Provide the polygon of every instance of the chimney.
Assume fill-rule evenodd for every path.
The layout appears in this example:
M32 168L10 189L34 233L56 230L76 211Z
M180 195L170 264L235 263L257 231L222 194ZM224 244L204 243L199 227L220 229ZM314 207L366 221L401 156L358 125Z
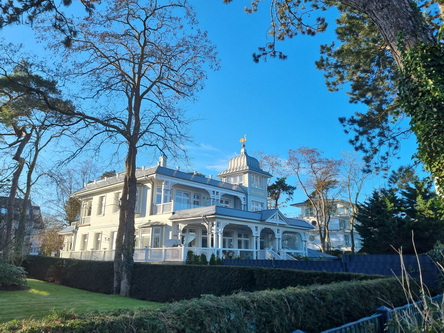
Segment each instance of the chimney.
M162 167L167 167L167 157L165 155L161 155L161 157L159 159L158 165Z

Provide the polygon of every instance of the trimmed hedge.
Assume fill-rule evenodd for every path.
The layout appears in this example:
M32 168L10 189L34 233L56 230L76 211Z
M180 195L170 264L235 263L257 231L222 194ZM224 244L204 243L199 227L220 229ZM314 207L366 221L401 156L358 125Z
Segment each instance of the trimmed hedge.
M280 289L288 287L305 286L315 284L326 284L343 281L376 279L381 277L361 274L337 273L292 270L286 269L275 269L255 267L213 266L171 265L161 265L135 264L134 268L131 295L136 298L146 300L162 302L170 302L199 297L206 294L211 294L216 296L229 295L234 292L245 291L249 292L270 289Z
M125 311L116 311L109 313L102 313L68 319L63 317L49 319L45 321L11 322L0 326L0 331L11 332L136 332L163 333L167 332L194 333L222 333L235 332L239 333L264 332L288 333L298 329L308 332L319 332L373 314L376 308L382 305L391 306L399 306L406 303L403 288L395 277L373 280L334 283L327 285L261 291L250 293L245 292L229 296L217 297L208 295L201 298L169 304L153 310Z
M107 262L56 258L43 256L29 256L22 265L28 273L29 277L37 279L60 284L66 286L100 293L109 294L113 294L113 262Z
M175 265L166 265L135 263L134 267L132 285L130 293L132 297L140 299L161 302L171 302L199 297L204 294L211 294L216 296L227 295L241 291L254 291L270 289L280 289L292 286L301 286L355 280L373 279L379 277L360 274L301 271L286 269L276 269L255 267L225 266ZM31 277L42 280L58 283L67 286L102 293L113 293L113 262L106 262L66 259L38 256L30 256L23 265Z

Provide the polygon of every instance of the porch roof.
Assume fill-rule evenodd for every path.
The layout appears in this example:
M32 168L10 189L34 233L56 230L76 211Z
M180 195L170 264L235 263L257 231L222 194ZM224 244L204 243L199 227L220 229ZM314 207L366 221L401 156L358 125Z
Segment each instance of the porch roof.
M66 234L70 234L74 232L75 228L75 226L67 226L67 227L59 231L58 234L62 235Z
M315 229L315 227L311 225L311 224L306 221L301 219L287 218L286 217L287 222L292 225L307 229Z
M194 218L198 218L212 216L223 216L227 217L247 219L251 220L255 222L265 222L273 215L280 210L274 209L254 212L248 211L239 210L230 208L218 206L211 206L195 208L177 211L173 213L169 219L174 221L175 220L184 220ZM313 229L315 228L305 221L283 217L289 226L305 229Z

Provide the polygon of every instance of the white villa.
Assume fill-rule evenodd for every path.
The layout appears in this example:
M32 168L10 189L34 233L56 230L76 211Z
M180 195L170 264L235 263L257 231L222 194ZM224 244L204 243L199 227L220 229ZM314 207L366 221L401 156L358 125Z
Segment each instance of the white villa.
M352 214L352 210L349 202L339 199L331 199L332 208L331 219L329 224L330 234L331 250L350 251L352 250L352 242L350 218ZM317 226L318 221L316 219L313 209L308 200L303 202L291 204L290 206L297 207L301 209L300 217L314 226L314 229L308 231L307 243L308 249L320 250L321 244ZM362 239L357 231L355 229L353 235L355 246L355 251L359 251L362 247ZM356 220L355 223L359 223Z
M303 220L285 217L278 209L266 209L267 197L267 180L272 176L261 169L258 160L248 155L244 146L239 155L230 160L228 168L217 175L220 180L202 176L196 172L188 173L166 167L166 158L162 157L157 166L137 169L138 196L136 206L136 238L135 261L174 261L183 262L189 250L196 254L206 254L208 261L213 253L218 258L275 259L292 259L296 256L307 257L307 231L315 228ZM119 218L119 206L123 177L122 173L114 176L86 184L84 188L71 195L82 201L80 220L60 232L64 237L64 246L60 257L94 260L112 260L114 255L115 241Z

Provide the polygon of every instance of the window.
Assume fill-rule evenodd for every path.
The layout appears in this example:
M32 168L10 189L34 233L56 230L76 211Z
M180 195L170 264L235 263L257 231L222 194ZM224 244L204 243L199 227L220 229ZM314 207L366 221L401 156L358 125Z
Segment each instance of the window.
M202 206L200 205L201 201L200 194L193 194L193 206L194 208Z
M105 211L106 197L104 196L100 196L98 200L97 215L105 215Z
M100 233L95 233L94 236L94 250L100 250L101 248L101 242L102 234Z
M230 207L231 203L231 200L227 199L220 199L219 202L219 206L224 207Z
M351 239L350 235L346 234L344 236L344 242L346 247L350 247L351 245Z
M170 190L164 188L163 190L161 185L158 185L156 188L156 204L159 204L166 203L170 201L169 196L169 192ZM162 192L163 194L163 202L162 199Z
M175 201L175 205L174 206L175 210L179 210L188 209L190 208L190 193L181 191L176 191Z
M145 228L147 229L143 229L141 235L140 243L139 247L142 248L144 248L150 246L151 240L151 234L152 228Z
M186 227L186 228L183 229L182 234L182 244L183 244L188 247L195 247L196 245L196 231L195 229Z
M314 212L312 207L305 207L304 209L305 213L305 216L314 216Z
M87 250L88 240L88 234L84 234L81 236L81 240L80 249L83 250Z
M202 231L201 243L201 247L205 247L204 248L208 247L208 238L207 231L208 230L204 229Z
M232 184L242 184L243 182L243 175L239 175L235 176L232 176L228 178L228 182Z
M151 246L154 248L158 248L162 246L162 228L160 227L153 227L152 230L152 242Z
M113 202L113 211L114 213L120 210L120 206L121 192L116 192L114 193Z
M299 233L291 232L284 232L282 235L282 246L284 249L291 250L297 250L301 249L302 245L302 238L300 234ZM314 236L309 236L312 237Z
M223 248L233 248L233 232L229 231L224 231L223 234Z
M262 177L261 177L257 175L252 175L251 178L251 186L255 188L261 189L263 188L262 183Z
M336 210L336 213L339 215L345 215L349 213L348 208L343 206L338 206Z
M113 231L112 233L111 231L111 238L110 236L111 244L111 250L115 250L116 249L116 245L117 231Z
M251 211L259 211L264 210L264 203L262 202L254 201L253 199L252 204Z
M91 216L92 212L92 199L90 199L85 201L84 200L83 207L83 216Z
M339 219L339 228L343 230L349 229L349 225L350 225L348 221L344 219Z
M249 249L250 245L250 237L248 233L238 233L238 248L241 249Z
M143 186L141 185L137 185L136 197L135 212L136 214L141 213L142 209L143 191Z

